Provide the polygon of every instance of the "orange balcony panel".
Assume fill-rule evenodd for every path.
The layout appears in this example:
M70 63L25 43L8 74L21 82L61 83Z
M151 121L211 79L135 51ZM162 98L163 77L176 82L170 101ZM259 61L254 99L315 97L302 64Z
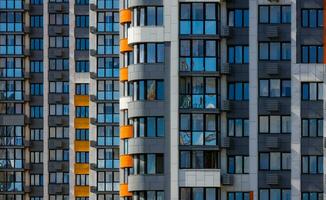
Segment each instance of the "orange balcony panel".
M133 136L133 126L131 125L127 125L125 126L121 126L120 129L120 137L121 139L125 139L132 138Z
M126 67L122 68L120 68L120 81L128 81L128 68Z
M80 151L84 152L89 151L90 147L90 142L88 141L75 141L74 143L74 147L76 152L82 152Z
M75 186L74 190L75 194L75 197L89 197L90 191L90 187L88 186Z
M134 49L128 45L128 39L126 38L122 39L120 41L120 51L121 53L128 52L132 51Z
M133 159L131 155L121 155L120 158L120 168L132 168L133 166Z
M89 127L89 118L75 118L74 121L74 125L76 129L88 129Z
M90 167L89 164L85 163L87 164L81 163L76 163L74 164L75 170L75 174L89 174Z
M131 21L131 19L132 15L131 10L127 9L123 9L121 10L120 11L120 22L121 24L126 23L130 23Z
M89 96L87 95L75 95L74 98L74 102L75 106L89 106Z
M128 191L128 184L120 184L120 197L131 197L132 195L132 193Z

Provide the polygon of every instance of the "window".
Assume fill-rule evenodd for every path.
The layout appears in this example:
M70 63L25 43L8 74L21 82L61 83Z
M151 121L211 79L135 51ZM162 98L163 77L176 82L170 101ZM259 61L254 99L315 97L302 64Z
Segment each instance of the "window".
M8 81L2 80L4 81L0 81L0 100L23 100L23 81L16 80L6 80Z
M30 21L31 27L36 28L42 28L43 26L43 16L41 15L31 15L30 17Z
M100 123L111 123L115 122L118 123L119 121L119 104L117 103L98 103L97 106L97 122Z
M14 146L23 145L23 127L21 126L0 126L0 145L3 146Z
M76 50L83 51L89 50L89 38L76 38Z
M89 184L89 175L87 174L76 174L75 181L76 181L76 185L79 186L88 186Z
M164 121L164 117L141 117L139 118L133 118L132 123L133 123L134 133L134 137L164 137L164 128L165 130Z
M291 200L291 190L289 189L278 189L274 188L276 189L259 189L259 199L264 200Z
M38 61L34 60L30 62L30 66L32 74L33 73L42 73L43 71L43 61Z
M68 116L69 114L69 104L49 104L50 109L49 111L49 115L52 116Z
M218 81L216 78L212 77L180 77L180 86L179 90L180 98L180 103L179 107L183 109L185 108L204 109L216 109L217 107L217 93L218 87L217 85Z
M19 32L23 31L23 13L21 12L1 12L0 15L0 32Z
M89 84L87 83L80 83L76 84L75 94L78 95L88 95L89 93Z
M77 60L75 64L76 66L76 72L81 72L79 73L84 72L89 72L89 61L87 60Z
M50 172L49 175L49 183L52 184L68 184L69 182L69 173L67 172L68 173L62 172Z
M49 200L69 200L69 195L49 195Z
M301 48L301 59L302 63L323 63L323 46L321 45L302 45Z
M291 43L289 42L259 42L259 60L271 60L275 61L286 60L291 60Z
M302 90L301 97L302 95L302 100L310 100L308 101L317 100L323 100L323 83L321 82L303 82L302 85Z
M268 116L259 116L259 133L262 134L280 134L291 133L291 116L285 116L287 115L282 116L276 115L270 115Z
M6 171L1 171L0 174L1 179L0 180L0 185L2 189L1 193L10 192L24 192L23 190L24 182L24 178L23 174L24 172ZM22 200L22 196L21 195L19 199ZM16 197L19 197L17 196L16 195L15 199L16 200Z
M32 0L30 1L32 5L42 5L43 4L43 0Z
M259 6L259 23L262 24L287 24L291 23L291 6L285 5L281 6L277 5L266 5L262 6Z
M302 27L307 28L316 28L323 27L323 9L302 9L301 12L301 23Z
M119 54L119 35L97 35L97 53L101 55L106 54Z
M42 141L43 139L43 129L39 129L31 128L30 131L30 137L31 141Z
M63 36L50 36L49 39L49 47L52 48L69 48L69 37Z
M259 96L262 97L290 97L291 95L291 81L289 80L271 79L260 79L259 82Z
M100 77L119 77L119 58L97 58L97 76Z
M217 169L218 167L218 163L219 155L218 151L207 151L195 150L191 151L187 150L181 150L179 156L179 163L180 169Z
M323 198L323 193L321 192L302 192L302 200L322 200Z
M23 0L1 0L0 3L0 9L22 9L23 7Z
M219 190L218 188L214 188L204 187L206 188L200 187L192 187L194 188L186 187L180 187L180 200L217 200L219 197Z
M309 118L311 119L302 119L302 123L301 123L302 128L301 129L302 133L302 137L323 137L323 119L313 118Z
M49 160L52 161L69 161L69 150L67 149L53 149L55 150L50 149L49 152Z
M0 149L0 168L11 169L22 169L23 167L23 162L24 158L23 149L7 148L4 148Z
M76 106L75 112L76 114L76 118L88 118L89 116L89 107L87 106Z
M43 106L30 106L30 114L31 118L38 119L36 118L40 119L43 118Z
M259 153L259 170L268 170L273 171L286 170L290 170L291 168L291 153L279 152L270 152L266 153Z
M133 193L133 200L143 200L147 199L150 200L148 199L163 200L164 198L164 191L156 191L152 190L148 190L146 191L138 191Z
M89 0L77 0L75 1L77 5L88 5L89 4Z
M33 186L43 186L43 175L41 174L30 174L30 185Z
M64 138L69 138L69 127L62 126L58 126L52 127L50 125L49 130L49 138L55 138L59 139Z
M89 152L76 152L76 163L89 163Z
M164 82L161 80L141 80L139 81L134 81L133 84L134 91L133 94L134 94L133 99L134 101L141 100L146 100L150 101L157 100L164 100Z
M119 149L116 148L112 149L102 149L98 148L97 151L97 167L102 169L103 168L111 169L115 168L118 169L119 167Z
M214 114L198 114L192 113L194 114L180 114L179 124L180 124L179 140L179 144L182 145L204 145L208 146L217 145L217 125L218 119L217 121L218 116Z
M16 115L23 114L23 104L21 103L0 103L0 114L5 114ZM31 107L31 110L34 109L32 105Z
M231 137L248 137L249 135L249 121L248 119L234 118L229 118L228 121L227 128L228 132L228 136Z
M149 174L163 174L164 172L164 158L163 154L137 154L133 156L134 166L134 174L142 174L140 175Z
M238 28L249 27L249 9L229 9L228 12L228 26Z
M119 81L107 80L99 81L97 81L97 99L100 100L119 100Z
M133 26L163 26L163 7L161 6L147 6L145 7L135 7L133 10Z
M118 9L119 7L119 0L97 0L97 4L98 8L103 9Z
M120 141L119 132L119 126L97 126L97 143L99 146L103 146L107 145L108 146L115 145L119 145Z
M9 77L18 77L22 78L23 76L23 63L22 58L18 58L9 57L5 58L0 58L0 77L4 77L2 78Z
M227 200L250 200L250 193L248 192L228 192L227 195Z
M69 70L69 59L49 59L50 72L51 71L64 71Z
M181 35L188 34L204 34L209 35L218 33L218 18L219 4L215 3L181 3L180 6L180 33Z
M30 86L30 94L33 96L43 96L43 83L31 83Z
M146 43L144 44L138 44L134 45L135 63L135 64L140 63L163 63L164 61L164 43Z
M89 26L89 16L87 15L76 15L76 19L75 20L77 29L78 28L88 28Z
M49 16L49 24L52 25L69 25L69 14L54 13L50 13Z
M111 171L103 172L99 171L98 173L97 171L97 190L101 192L104 191L119 191L119 171L117 172L109 172Z
M228 159L228 173L231 174L248 174L249 172L249 156L245 156L241 155L231 156L229 154Z
M43 152L39 151L31 151L30 154L30 162L33 163L37 164L42 163L43 163Z
M13 55L22 55L23 53L23 35L17 35L8 34L4 35L0 35L0 55L6 55L4 54Z
M88 141L89 139L89 129L76 129L75 132L76 135L75 138L77 141Z
M247 82L229 82L228 85L228 99L230 100L241 101L245 100L249 100L249 83Z
M119 30L119 13L117 12L97 12L97 31L100 32L118 32Z
M302 159L302 174L323 174L323 155L310 155L304 156L303 154Z
M235 46L228 46L228 62L231 64L248 64L249 62L249 46L239 45Z
M219 42L216 40L180 40L180 51L179 70L182 71L203 71L212 72L217 71L217 60L219 53L218 54L219 48Z
M43 39L41 38L31 38L30 40L31 44L30 43L31 47L30 45L31 50L43 50Z

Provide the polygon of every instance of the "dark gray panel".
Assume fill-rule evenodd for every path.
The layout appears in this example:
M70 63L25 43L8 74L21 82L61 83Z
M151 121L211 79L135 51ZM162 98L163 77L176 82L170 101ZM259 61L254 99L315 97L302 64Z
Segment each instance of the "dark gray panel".
M49 104L68 104L69 102L69 94L49 94L49 99L48 97Z
M228 1L226 5L227 5L227 8L249 8L249 1L247 0L231 0L233 1Z
M89 28L75 28L75 37L78 38L88 38L89 36Z
M31 186L31 191L30 196L37 196L38 197L43 196L43 186Z
M67 161L68 162L53 161L49 161L49 163L48 168L49 172L53 172L58 171L63 172L61 171L65 172L68 172L69 170L69 162Z
M49 126L68 126L69 124L69 117L67 116L49 116L48 121Z
M164 175L132 175L128 177L128 187L129 191L134 191L153 190L164 190Z
M291 152L291 135L289 134L259 134L258 139L258 151L261 152L276 151L287 152ZM275 138L275 136L278 140L278 147L275 148L271 148L267 147L266 143L267 143L269 138L272 138L270 137Z
M49 184L48 186L48 190L49 194L69 194L69 184Z
M48 29L49 33L49 36L68 36L69 34L69 27L65 26L51 26L51 25L48 27L49 31Z
M323 155L323 141L322 137L310 138L302 137L301 140L301 154L304 155Z
M259 61L258 66L258 73L259 78L263 79L264 78L271 78L286 79L290 79L291 77L291 62L289 61ZM271 74L270 72L271 71L266 69L270 66L273 65L276 67L277 67L278 73L275 74Z
M31 123L30 128L43 128L43 119L31 119Z
M42 15L43 13L43 5L30 5L30 11L29 11L31 15Z
M231 139L230 137L231 143L231 147L227 150L227 154L230 155L249 155L249 138L247 137L232 137Z
M145 6L158 6L163 5L163 0L129 0L129 7L132 8L130 7Z
M31 141L30 148L31 150L36 151L43 151L43 142L41 141Z
M75 9L75 15L88 15L89 13L89 6L87 5L75 5L74 11Z
M69 72L67 71L49 71L49 77L48 75L49 81L69 81Z
M258 188L291 188L291 172L289 171L279 171L275 172L269 171L259 171L258 178ZM277 175L279 179L279 184L276 185L272 185L268 184L268 182L267 178L269 174Z
M291 98L287 97L273 98L268 98L260 97L259 100L258 111L259 115L268 115L272 114L279 115L289 115L291 112ZM279 103L279 109L274 111L269 110L269 106L273 103L274 103L277 102Z
M164 64L134 64L128 66L128 80L131 81L135 80L154 79L163 79L164 77L165 72L164 71Z
M49 149L65 149L69 147L69 140L67 139L49 139L48 146Z
M88 60L89 58L89 51L75 51L75 59L78 60Z
M262 41L260 42L267 41L284 41L291 42L291 25L289 24L269 25L271 24L259 24L258 29L258 41ZM278 31L278 36L274 38L270 38L268 35L270 29L271 31L271 27L273 27L277 29Z
M249 118L249 102L247 101L232 101L231 109L227 116L230 118Z
M323 192L323 176L324 175L320 174L311 175L313 174L309 174L305 175L301 175L301 181L302 193L303 191L308 192Z
M43 171L43 164L35 164L31 163L31 166L30 173L38 173L42 171Z
M229 76L228 77L228 81L249 81L249 65L247 64L230 64L230 71L231 71Z
M0 115L0 124L3 125L24 125L24 115Z
M129 102L128 105L128 109L129 111L128 116L129 118L145 116L164 116L165 110L164 101L135 101L133 102Z
M132 138L128 140L128 153L133 154L152 153L164 153L164 138Z
M69 4L67 3L49 3L48 5L48 9L49 13L69 13Z
M304 118L323 118L323 101L301 101L301 117Z

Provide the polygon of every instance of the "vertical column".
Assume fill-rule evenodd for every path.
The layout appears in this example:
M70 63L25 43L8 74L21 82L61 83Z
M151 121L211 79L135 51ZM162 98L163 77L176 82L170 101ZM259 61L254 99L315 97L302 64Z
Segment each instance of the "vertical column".
M75 34L74 36L75 28L75 14L74 7L75 1L69 1L69 167L69 199L74 200L75 198L75 144L74 146L75 138L75 127L74 123L75 117L75 105L74 101L75 87L75 57L74 59L75 51Z
M323 74L323 81L324 79L323 86L323 95L324 93L323 100L323 141L323 164L324 168L322 169L324 170L323 175L324 176L323 181L323 191L324 191L323 195L323 199L325 199L326 197L326 147L325 149L326 141L326 117L325 119L326 113L326 98L325 100L326 85L325 81L326 79L325 74L324 72ZM324 70L323 70L325 73L326 67L326 50L326 21L324 20L323 28L324 28L323 32L323 36L324 62ZM323 18L326 19L326 0L323 0Z
M167 144L169 149L166 160L168 161L169 167L167 174L169 174L169 189L167 190L166 199L178 199L179 197L178 177L179 167L179 152L178 148L179 142L178 132L179 128L179 118L178 120L179 112L179 53L179 37L178 39L179 31L179 1L164 1L164 19L165 26L164 33L166 41L171 41L170 54L170 72L168 73L170 80L168 84L167 91L169 91L168 97L166 101L169 101L170 105L169 111L170 115L170 119L167 118L166 120L170 125L170 129L171 130L167 131L166 138Z
M258 200L258 27L257 23L258 15L258 5L257 0L249 0L249 45L249 56L250 54L249 63L249 97L250 95L249 102L249 140L250 172L249 170L250 176L250 187L253 194L253 199Z
M44 92L43 101L43 152L43 178L44 176L43 185L44 185L43 192L43 199L47 200L49 197L48 193L49 177L48 167L49 157L48 143L49 137L48 115L49 111L48 97L49 89L48 73L49 69L49 61L48 54L49 42L48 27L49 23L48 6L49 1L48 0L44 0L43 3L43 14L44 12L43 19L43 88Z
M297 58L296 53L297 44L296 40L297 22L296 11L297 9L296 0L291 0L291 14L292 19L291 26L291 83L291 199L301 199L301 98L300 65L296 63Z

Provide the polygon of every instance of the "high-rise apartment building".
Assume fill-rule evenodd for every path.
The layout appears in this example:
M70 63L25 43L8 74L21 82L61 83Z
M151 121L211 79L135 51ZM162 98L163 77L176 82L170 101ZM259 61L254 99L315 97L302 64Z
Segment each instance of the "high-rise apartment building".
M324 48L326 41L324 17L326 10L326 0L0 0L0 200L321 200L326 199L325 169L326 161L326 125L324 121L326 85L326 52Z

